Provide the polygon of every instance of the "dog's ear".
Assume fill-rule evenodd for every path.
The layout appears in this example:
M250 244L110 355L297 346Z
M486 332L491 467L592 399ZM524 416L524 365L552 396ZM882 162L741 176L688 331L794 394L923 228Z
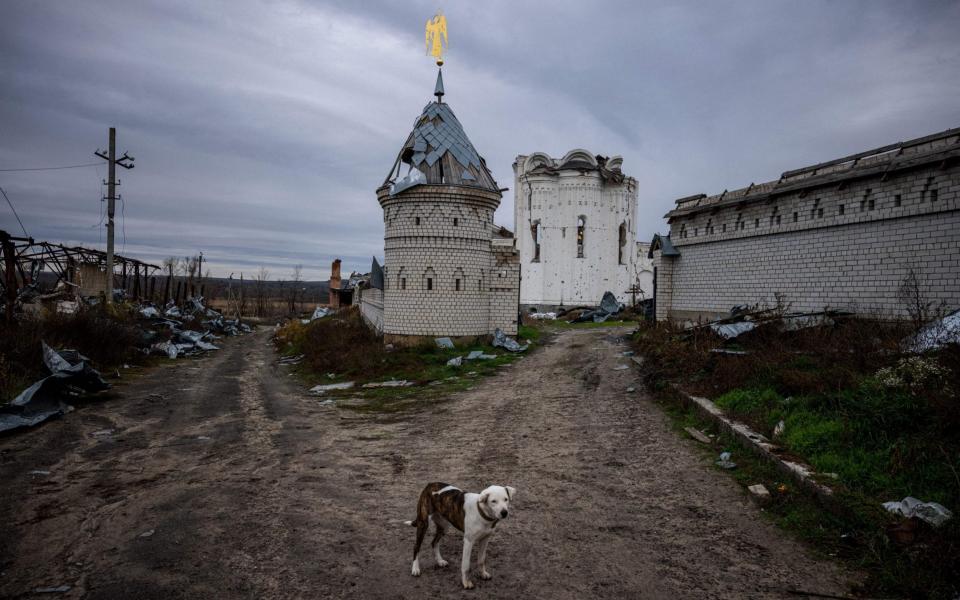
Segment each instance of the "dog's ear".
M508 499L512 500L516 493L516 489L515 488L510 486L506 486L505 488L507 492L508 498Z
M489 498L489 492L484 491L480 496L478 502L482 504L486 504Z

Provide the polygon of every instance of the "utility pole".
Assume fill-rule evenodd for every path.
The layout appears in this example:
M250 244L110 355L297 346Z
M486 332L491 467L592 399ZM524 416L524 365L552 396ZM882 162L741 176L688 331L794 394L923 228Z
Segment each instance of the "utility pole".
M115 127L109 127L109 144L108 155L98 149L95 153L96 156L108 161L108 191L107 252L105 300L108 304L113 302L113 274L114 252L114 220L116 196L115 191L116 184L115 167L118 165L128 170L134 168L134 158L129 156L125 152L120 159L116 159L116 131Z

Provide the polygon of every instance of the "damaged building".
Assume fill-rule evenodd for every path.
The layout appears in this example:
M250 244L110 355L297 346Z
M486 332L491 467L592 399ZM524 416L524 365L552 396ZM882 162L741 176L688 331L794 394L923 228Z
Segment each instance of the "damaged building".
M422 111L388 175L376 193L383 212L385 232L382 302L373 291L364 313L369 322L380 322L387 343L414 343L425 337L477 338L492 335L497 328L513 336L517 331L520 266L512 234L493 224L494 214L501 201L501 190L448 104L444 102L442 75L438 74L435 97ZM382 303L382 317L375 314L375 303Z
M541 152L518 156L513 166L515 176L514 199L514 224L522 273L520 301L523 306L547 310L562 306L598 304L605 291L611 291L620 302L652 296L653 269L648 254L648 244L636 242L637 220L637 181L622 172L622 158L618 156L607 158L576 148L559 160Z
M906 318L913 307L904 298L904 290L929 307L957 308L960 299L960 128L784 172L777 180L709 196L703 194L677 199L675 209L668 213L669 235L655 236L649 253L655 264L655 311L657 319L692 321L726 315L734 305L787 305L794 311L846 310L882 318Z

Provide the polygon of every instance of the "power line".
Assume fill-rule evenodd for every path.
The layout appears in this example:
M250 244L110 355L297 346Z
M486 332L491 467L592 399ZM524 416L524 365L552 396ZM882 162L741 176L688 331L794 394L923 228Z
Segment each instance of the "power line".
M37 171L60 170L66 169L81 168L97 166L101 163L90 163L86 164L63 166L46 167L26 168L0 169L0 172L14 172Z
M12 203L4 190L0 186L0 191L6 200L14 214L24 233L25 237L30 237L25 228Z

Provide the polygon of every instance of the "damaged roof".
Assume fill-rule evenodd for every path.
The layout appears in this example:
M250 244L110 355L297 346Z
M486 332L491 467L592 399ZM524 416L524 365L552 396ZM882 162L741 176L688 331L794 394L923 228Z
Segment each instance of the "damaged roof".
M396 193L418 184L437 184L456 185L479 188L499 193L499 188L483 159L475 149L449 105L441 101L443 93L442 79L439 73L436 90L437 100L426 105L422 113L414 122L412 129L383 185L393 185L391 192ZM402 173L401 162L409 166L409 174Z
M882 147L802 168L784 172L778 180L757 184L752 183L747 187L710 196L698 194L675 200L676 208L665 215L669 219L697 214L739 204L764 200L780 195L820 186L836 184L843 181L886 174L939 162L945 165L960 158L960 127L938 133Z

